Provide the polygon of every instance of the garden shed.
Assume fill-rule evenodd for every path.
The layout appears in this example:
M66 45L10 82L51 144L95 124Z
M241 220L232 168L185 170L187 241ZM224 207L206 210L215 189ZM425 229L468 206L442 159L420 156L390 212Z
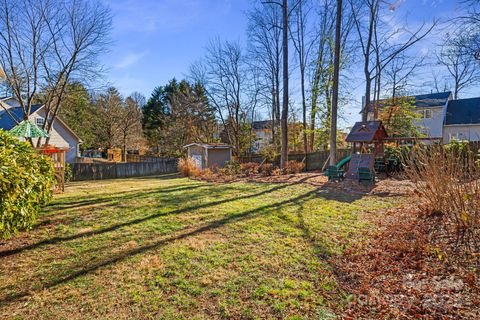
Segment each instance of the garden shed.
M220 168L224 167L224 166L227 161L231 161L232 155L232 147L226 144L216 143L207 144L201 143L193 143L183 147L187 149L187 155L193 159L197 164L198 168L203 169L216 167Z

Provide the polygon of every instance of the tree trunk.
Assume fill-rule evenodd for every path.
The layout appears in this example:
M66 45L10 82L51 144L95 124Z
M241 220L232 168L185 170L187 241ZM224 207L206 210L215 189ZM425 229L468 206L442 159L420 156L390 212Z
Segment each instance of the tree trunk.
M337 0L337 13L336 22L335 45L334 67L333 84L333 97L331 115L330 128L330 165L335 165L336 161L336 154L337 117L338 104L339 84L339 78L340 56L341 29L342 9L342 0Z
M283 12L283 64L283 102L281 124L282 137L281 146L281 152L280 165L283 169L288 159L288 110L289 100L288 83L289 81L288 74L288 15L287 0L283 0L282 10Z
M302 101L303 121L302 126L303 124L303 141L304 153L308 153L308 149L307 128L307 110L305 94L304 73L304 71L302 71L301 80Z

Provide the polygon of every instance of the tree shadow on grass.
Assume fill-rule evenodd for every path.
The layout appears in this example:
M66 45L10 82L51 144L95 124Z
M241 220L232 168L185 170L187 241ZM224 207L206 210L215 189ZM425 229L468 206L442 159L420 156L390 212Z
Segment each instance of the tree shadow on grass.
M254 217L266 211L278 210L285 206L295 203L300 203L316 193L312 190L296 197L271 204L266 205L250 210L235 214L229 215L221 219L217 220L196 228L186 228L178 232L179 234L132 249L124 251L113 256L87 266L82 265L80 269L72 271L68 274L57 279L49 281L37 288L27 291L18 292L7 296L0 300L0 306L15 302L22 298L30 295L34 292L37 292L55 287L64 284L95 271L103 267L106 267L151 250L157 249L164 245L209 231L214 230L226 225ZM271 189L264 192L272 192ZM253 194L248 197L253 197ZM272 189L278 189L278 187Z
M211 207L240 200L244 200L261 196L289 187L291 184L283 184L260 192L242 196L238 196L197 205L187 207L167 212L155 213L147 216L116 224L110 226L102 229L94 230L90 230L85 232L67 236L57 236L24 246L8 250L0 251L0 258L11 256L28 250L32 250L47 245L52 245L63 242L88 237L99 235L118 230L118 229L138 224L161 217L186 213L192 211ZM225 186L222 186L221 190L225 192ZM191 201L191 194L187 196Z
M60 200L60 203L54 203L49 205L45 210L48 211L53 211L75 209L85 207L85 206L101 204L107 202L111 202L117 200L128 200L143 195L147 196L152 193L169 193L181 191L188 191L194 189L207 187L209 185L203 184L198 184L194 185L188 185L179 187L161 188L142 189L141 191L137 190L127 191L115 193L114 195L96 196L91 197L84 199L76 201L69 201L70 198L64 198Z

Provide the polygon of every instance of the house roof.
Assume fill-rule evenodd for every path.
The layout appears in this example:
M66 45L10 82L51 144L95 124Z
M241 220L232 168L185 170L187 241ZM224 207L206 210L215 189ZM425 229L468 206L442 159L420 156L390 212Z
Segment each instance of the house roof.
M364 122L356 122L350 132L347 136L345 140L348 142L370 142L388 137L386 130L381 121L368 121Z
M233 147L231 146L226 144L220 143L209 143L211 144L203 143L192 143L187 145L186 145L182 148L187 148L193 146L199 146L208 149L229 149Z
M451 95L451 91L444 92L438 93L422 94L409 97L414 99L413 105L418 108L426 108L442 106L446 104L449 99ZM378 101L380 108L387 103L389 99L383 99ZM373 111L373 106L371 103L369 106L369 111ZM409 98L408 96L404 98Z
M480 97L475 98L453 100L449 101L446 114L445 125L455 125L476 124L480 124Z
M252 129L254 130L271 129L272 127L272 121L270 120L266 120L264 121L256 121L252 122Z
M414 105L417 107L422 107L420 108L429 107L436 107L445 105L451 95L451 91L446 91L448 92L437 93L425 94L413 96L415 99Z
M11 116L12 116L19 122L23 120L23 109L20 107L12 107L7 109L8 111L0 107L0 128L6 131L10 130L18 124L13 120ZM59 123L77 139L81 144L82 142L80 137L61 119L58 116L55 121ZM40 104L36 104L31 106L31 115L40 110L44 105Z
M15 127L18 124L12 118L12 116L19 122L23 120L23 109L19 107L13 107L8 109L8 111L7 111L2 108L0 108L0 128L6 131L8 131ZM42 106L41 104L36 104L38 105L32 105L31 109L31 113L33 113L39 110Z

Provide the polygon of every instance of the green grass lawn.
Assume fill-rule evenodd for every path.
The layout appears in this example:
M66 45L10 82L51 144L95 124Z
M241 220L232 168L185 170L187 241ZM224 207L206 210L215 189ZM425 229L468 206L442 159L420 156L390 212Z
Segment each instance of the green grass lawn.
M36 227L0 244L0 318L25 319L214 319L221 318L244 319L333 319L335 313L347 300L339 289L329 259L357 239L360 230L368 226L361 218L361 213L394 206L400 199L332 193L306 185L251 183L212 184L181 178L157 177L77 183L70 184L64 194L56 196L53 204L43 211Z

